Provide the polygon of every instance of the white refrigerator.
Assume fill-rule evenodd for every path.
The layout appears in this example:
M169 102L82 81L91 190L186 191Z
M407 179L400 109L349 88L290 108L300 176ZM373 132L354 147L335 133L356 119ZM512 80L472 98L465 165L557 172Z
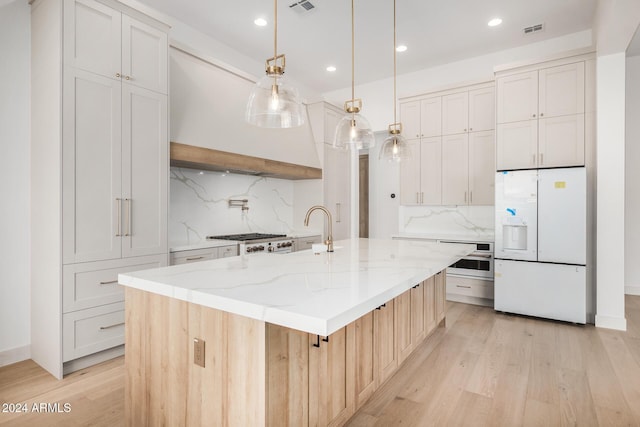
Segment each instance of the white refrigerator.
M584 167L497 172L496 176L495 221L495 310L584 324L587 320L586 246L587 221L586 212L586 172Z

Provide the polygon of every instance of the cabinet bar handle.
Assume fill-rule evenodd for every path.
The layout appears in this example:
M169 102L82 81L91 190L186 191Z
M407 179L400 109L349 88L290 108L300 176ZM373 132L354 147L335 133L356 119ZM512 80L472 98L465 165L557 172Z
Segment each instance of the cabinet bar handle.
M116 198L117 210L117 231L115 235L117 237L118 237L122 236L121 223L121 198Z
M470 203L473 203L473 193L474 192L470 191Z
M124 235L125 236L130 236L131 234L131 230L130 232L131 226L131 199L125 198L127 199L124 199L127 205L127 214L126 221L127 219L126 231Z
M121 322L119 323L107 326L102 326L101 325L100 330L105 330L113 328L124 325L125 323L126 322Z
M320 338L318 334L317 337L316 343L312 344L313 347L319 348L320 346Z
M186 261L189 261L196 260L204 258L203 256L200 256L196 257L186 258Z
M341 203L336 203L336 210L337 216L336 223L340 223L341 221Z
M118 280L113 280L109 281L100 281L99 284L102 285L106 285L111 284L118 283Z
M461 288L465 288L469 289L472 287L470 286L456 285L456 287Z
M532 163L534 166L536 162L536 154L533 154Z
M543 153L540 153L540 164L543 165L544 163Z
M421 204L424 204L424 192L419 193L421 194Z

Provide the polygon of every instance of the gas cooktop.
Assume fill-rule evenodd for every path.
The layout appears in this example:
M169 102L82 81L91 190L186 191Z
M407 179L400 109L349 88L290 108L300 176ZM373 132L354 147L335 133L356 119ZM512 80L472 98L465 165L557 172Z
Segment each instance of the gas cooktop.
M245 242L248 241L260 240L280 238L284 238L287 236L284 234L278 234L256 233L240 233L242 234L223 235L211 236L207 236L206 239L211 240L217 239L220 240L229 240Z

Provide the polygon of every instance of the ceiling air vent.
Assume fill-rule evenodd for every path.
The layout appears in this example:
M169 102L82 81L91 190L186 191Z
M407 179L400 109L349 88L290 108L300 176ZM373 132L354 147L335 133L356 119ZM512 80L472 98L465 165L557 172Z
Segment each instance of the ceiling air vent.
M315 7L310 1L306 0L303 0L293 3L289 6L291 10L295 11L299 14L303 14L311 11L316 8Z
M542 23L543 24L538 24L528 27L524 28L523 31L524 35L529 35L534 33L543 31L544 29L544 24Z

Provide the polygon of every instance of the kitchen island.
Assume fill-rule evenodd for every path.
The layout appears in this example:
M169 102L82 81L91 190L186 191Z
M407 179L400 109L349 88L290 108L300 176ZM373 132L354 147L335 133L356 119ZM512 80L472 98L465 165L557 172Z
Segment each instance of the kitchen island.
M473 246L397 240L353 239L335 242L336 252L315 254L310 250L281 255L259 254L221 259L119 275L119 282L126 286L125 408L128 425L338 425L344 424L350 417L444 318L444 268L473 251Z

